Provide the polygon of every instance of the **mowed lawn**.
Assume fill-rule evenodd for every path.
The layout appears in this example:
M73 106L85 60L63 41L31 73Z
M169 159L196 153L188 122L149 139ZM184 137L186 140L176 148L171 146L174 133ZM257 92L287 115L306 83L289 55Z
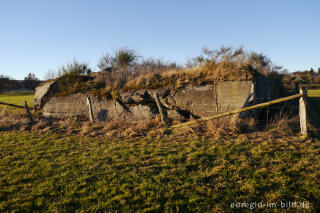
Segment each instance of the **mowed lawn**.
M33 107L33 103L34 93L32 92L21 92L17 93L12 93L0 94L0 102L2 102L24 106L24 101L28 101L27 102L29 106L29 107ZM4 108L5 107L4 105L0 105L0 110ZM16 109L18 108L10 107L9 106L10 111L12 109Z
M272 132L243 134L226 136L220 139L198 137L175 139L159 139L109 140L101 138L95 138L75 136L61 136L53 134L47 135L25 132L13 133L0 133L0 212L7 211L27 212L31 211L40 212L73 212L78 211L143 212L155 211L160 212L219 212L224 211L247 212L248 209L237 209L231 208L232 203L239 202L273 202L277 204L277 208L266 208L261 210L272 212L281 210L280 202L309 202L310 206L305 212L320 212L320 140L306 139L295 136L282 137L273 135ZM290 209L294 212L303 212L303 209Z

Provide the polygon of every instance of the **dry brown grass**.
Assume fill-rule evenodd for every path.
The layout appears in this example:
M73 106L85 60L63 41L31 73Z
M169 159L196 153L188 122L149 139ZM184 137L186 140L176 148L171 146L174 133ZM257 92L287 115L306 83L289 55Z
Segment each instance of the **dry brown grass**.
M218 138L230 135L232 135L251 132L257 130L256 126L256 122L253 118L241 119L237 117L226 117L212 120L205 122L197 122L189 126L181 128L174 129L171 136L176 138L179 137L186 137L192 135L198 136L199 137L203 137ZM167 132L164 131L162 136L166 136Z
M28 128L29 124L29 120L25 114L21 112L17 112L13 113L8 110L8 107L6 107L2 109L0 113L0 131L22 130L26 130Z
M285 112L280 111L276 116L268 122L266 126L266 130L280 134L285 135L291 135L300 131L300 123L299 116L290 116L290 114Z
M152 121L148 122L138 121L121 121L99 122L92 123L80 118L56 119L49 119L39 117L35 118L35 122L31 127L28 119L25 114L10 114L7 110L3 109L0 114L0 131L23 130L29 130L33 132L48 133L57 133L63 135L79 135L93 137L100 137L112 139L123 139L142 138L146 137L152 139L169 138L173 140L190 136L202 137L219 138L232 135L235 135L257 131L260 132L265 130L272 134L285 135L291 135L299 132L299 117L291 117L285 113L280 113L273 118L267 125L262 128L254 118L241 119L235 116L222 118L200 123L199 122L181 129L175 129L165 128L158 117Z
M188 84L195 85L211 84L217 81L236 80L251 80L254 74L254 71L251 67L242 65L234 64L228 66L224 63L218 63L211 66L203 66L183 69L177 70L171 70L161 73L142 75L130 81L124 86L124 90L138 89L143 88L155 89L164 86L168 86L174 88L174 89L182 87Z
M141 75L130 81L124 86L124 90L127 90L143 88L149 88L151 89L166 86L174 88L179 88L189 84L196 85L211 84L220 81L238 81L251 80L254 76L259 74L273 78L277 76L276 72L279 67L273 65L269 59L265 55L252 52L250 53L245 52L242 48L235 49L228 47L221 47L221 49L214 51L210 51L206 49L204 51L205 56L202 55L195 58L193 64L184 69L173 69L158 73L154 73Z

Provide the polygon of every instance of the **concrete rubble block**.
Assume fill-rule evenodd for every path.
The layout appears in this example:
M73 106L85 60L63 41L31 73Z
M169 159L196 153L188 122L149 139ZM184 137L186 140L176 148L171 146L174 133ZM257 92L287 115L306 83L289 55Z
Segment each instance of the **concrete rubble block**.
M242 108L251 105L251 103L254 99L254 86L253 82L249 81L227 81L223 82L219 82L217 85L217 92L218 96L217 100L218 104L218 111L219 113Z
M98 121L116 120L131 119L132 115L124 109L122 105L115 100L111 99L100 99L92 96L90 97L92 104L93 112L95 119L100 120Z
M170 120L175 121L179 121L181 122L186 121L189 119L179 113L177 110L167 110L167 116Z
M65 96L53 97L43 108L43 115L46 117L64 118L67 117L80 116L89 117L88 112L88 108L86 98L86 96L81 94L75 94L77 95Z
M175 93L173 97L173 100L168 99L168 101L182 109L188 110L189 111L193 114L197 116L204 117L209 116L215 114L216 105L215 100L215 89L214 85L206 85L204 86L198 86L200 87L192 86L188 86L185 88Z
M127 109L122 106L119 102L115 100L105 99L100 99L96 97L89 96L91 101L93 114L95 120L103 121L116 120L141 120L150 121L155 118L158 111L156 107L154 106L135 105L127 108ZM80 116L87 118L89 118L87 99L88 95L82 94L77 94L63 97L54 97L44 106L43 113L44 117L51 117L60 118Z
M149 91L150 94L157 93L158 93L160 98L165 98L169 96L171 92L169 88L160 88L152 90L152 92Z
M156 118L156 115L159 114L157 107L153 106L137 105L133 106L132 106L129 108L133 116L132 115L132 119L137 121L138 120L146 121L150 121Z
M58 81L56 80L50 80L52 81L48 81L36 87L35 92L34 101L34 105L42 109L45 104L55 95L59 92L58 83Z
M130 92L121 92L120 94L120 98L122 99L124 103L129 104L130 104L134 103L133 99L131 97L132 93Z
M151 95L152 94L149 94L148 90L144 89L140 89L133 93L134 94L130 97L135 101L133 102L139 103L143 103L154 102L154 100Z

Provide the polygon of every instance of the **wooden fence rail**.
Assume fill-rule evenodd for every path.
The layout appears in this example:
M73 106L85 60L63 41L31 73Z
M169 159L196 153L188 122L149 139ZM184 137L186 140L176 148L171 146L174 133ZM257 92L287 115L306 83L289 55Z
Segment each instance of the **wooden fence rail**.
M11 107L22 108L26 108L23 106L17 105L8 103L0 102L0 105L13 106Z
M190 121L183 123L171 126L170 128L180 128L188 126L197 122L202 122L206 121L236 114L243 112L260 108L267 107L274 104L280 103L298 98L300 98L299 105L300 110L299 111L300 121L301 133L306 136L307 132L306 111L306 98L307 94L305 89L304 88L300 90L300 94L298 94L290 96L259 104L227 112L207 117L195 120Z
M26 101L24 101L24 104L26 105L22 106L14 104L7 103L3 102L0 102L0 105L4 105L13 107L18 108L25 109L28 117L30 121L30 123L33 123L34 122L31 112L29 111L33 109L30 109Z
M307 114L306 107L307 103L306 101L307 93L304 87L302 87L299 94L294 95L259 104L227 112L207 117L171 126L168 128L179 128L188 126L197 122L202 122L206 121L236 114L243 112L260 108L267 107L274 104L280 103L298 98L300 98L299 103L299 108L300 126L302 135L307 135ZM166 114L159 99L158 94L154 94L155 99L160 113L162 122L163 122L165 127L167 127ZM25 101L25 106L21 106L13 104L8 103L0 102L1 105L5 105L14 107L19 108L24 108L26 111L31 123L33 122L32 114L30 113L30 109ZM87 101L89 112L90 121L94 121L94 119L91 102L89 98L87 98Z

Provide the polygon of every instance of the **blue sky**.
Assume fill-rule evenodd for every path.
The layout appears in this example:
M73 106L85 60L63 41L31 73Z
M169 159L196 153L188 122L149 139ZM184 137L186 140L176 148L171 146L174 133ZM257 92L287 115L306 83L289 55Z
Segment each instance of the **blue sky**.
M55 70L62 65L75 59L88 62L97 71L96 65L100 57L104 54L125 46L137 50L140 55L145 56L160 57L164 59L183 63L188 59L200 53L203 46L214 49L223 45L237 47L242 46L247 50L251 50L267 54L275 63L293 71L320 67L320 1L296 0L277 0L261 1L255 0L213 1L197 0L192 1L182 0L163 0L159 1L145 0L124 0L120 1L98 0L0 0L0 74L8 75L16 79L22 79L30 72L35 73L41 79L50 68Z

